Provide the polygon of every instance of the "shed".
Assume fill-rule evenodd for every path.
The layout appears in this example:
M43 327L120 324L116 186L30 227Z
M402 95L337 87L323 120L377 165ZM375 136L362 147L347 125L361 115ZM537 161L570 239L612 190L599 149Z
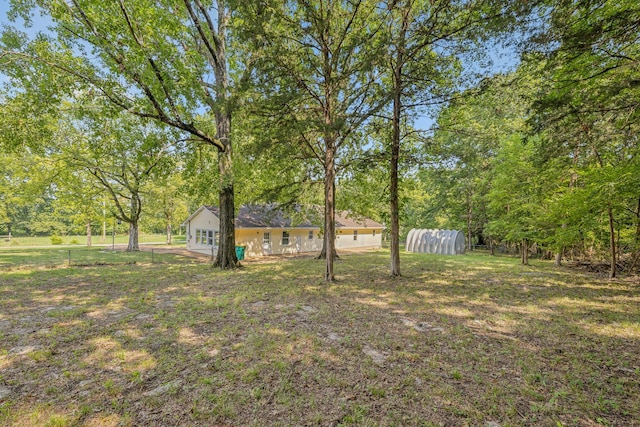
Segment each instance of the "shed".
M409 233L406 240L406 252L412 252L438 254L453 255L464 254L465 246L465 237L462 232L455 230L421 229L412 229Z

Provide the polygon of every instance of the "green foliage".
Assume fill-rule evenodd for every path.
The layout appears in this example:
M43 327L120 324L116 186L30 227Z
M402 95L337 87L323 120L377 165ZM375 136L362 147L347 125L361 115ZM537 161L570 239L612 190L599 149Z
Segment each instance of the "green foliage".
M636 58L640 52L638 37L640 31L636 25L640 12L637 1L595 3L585 2L575 4L554 3L551 13L552 31L541 40L554 43L545 71L548 76L535 105L536 113L530 120L544 137L539 154L543 168L557 168L562 171L558 177L569 184L558 190L551 204L554 216L567 218L554 240L558 246L582 244L591 251L608 248L612 267L615 263L615 249L631 248L636 254L640 236L637 232L640 218L637 202L640 196L637 178L639 174L637 132L639 128L638 101L640 92L636 77L640 71Z
M12 1L13 27L29 21L34 10L49 17L51 30L33 36L34 31L12 27L8 22L0 37L0 72L8 79L0 94L0 234L55 234L94 232L114 217L149 229L170 230L200 204L216 204L219 192L235 182L238 203L274 201L290 207L292 204L319 205L324 197L323 185L337 181L336 205L391 224L388 202L398 200L402 231L415 227L463 228L474 242L531 240L543 248L602 257L615 249L640 259L639 6L631 0L617 2L314 1L290 4L269 0L258 2L169 2L162 7L150 0L123 3L92 0L73 3ZM486 78L476 85L486 58L482 51L499 41L506 27L535 17L542 27L516 72ZM415 117L434 104L439 107L436 132L428 139L413 128ZM471 58L477 66L472 71L463 67ZM229 163L231 142L234 141L234 164Z
M537 82L524 68L517 74L495 76L478 87L468 91L439 114L437 128L433 138L426 146L430 166L419 173L420 185L428 196L412 206L411 221L417 229L427 227L461 229L479 243L483 243L490 238L504 237L504 231L494 235L501 227L490 229L486 226L490 219L497 220L504 211L499 209L489 212L492 190L494 199L499 194L492 183L497 179L510 179L519 164L501 165L497 158L509 144L504 141L521 140L521 135L526 132L525 119L532 91ZM503 199L509 199L512 193L505 187Z
M50 236L51 245L60 245L63 243L63 239L60 237L56 235L54 235Z
M487 223L487 234L495 238L512 242L519 242L523 240L541 241L540 228L537 221L544 209L539 196L540 180L533 165L534 141L530 140L525 143L519 135L515 134L502 142L495 163L490 191L487 196L489 201L488 208L491 220Z

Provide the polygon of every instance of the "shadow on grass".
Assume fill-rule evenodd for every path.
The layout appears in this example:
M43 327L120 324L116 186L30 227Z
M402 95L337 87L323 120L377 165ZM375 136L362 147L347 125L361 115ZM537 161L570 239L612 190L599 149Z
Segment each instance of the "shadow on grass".
M377 252L361 255L345 255L335 264L339 281L329 285L322 281L323 262L307 258L252 265L233 272L222 272L205 265L134 265L3 272L0 288L1 386L8 390L0 414L0 421L13 426L43 416L41 424L62 420L59 424L188 425L482 425L491 421L504 425L583 425L599 423L630 425L639 418L640 314L638 290L622 283L601 281L542 263L529 267L518 266L517 260L470 255L452 258L403 253L403 278L388 276L388 252Z

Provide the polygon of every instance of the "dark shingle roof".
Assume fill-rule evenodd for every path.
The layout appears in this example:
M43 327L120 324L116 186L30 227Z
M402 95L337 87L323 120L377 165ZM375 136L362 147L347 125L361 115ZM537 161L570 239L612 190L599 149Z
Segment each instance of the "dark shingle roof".
M295 222L284 212L274 204L269 204L265 205L244 205L239 208L238 214L235 220L235 228L290 228L294 227L309 228L318 228L318 225L314 225L308 220L303 220L300 222ZM218 208L211 206L204 206L215 215L219 217Z
M264 205L244 205L239 208L238 216L235 220L235 227L240 228L291 228L295 227L308 228L318 228L322 221L321 211L317 218L310 219L300 219L296 222L275 204L268 204ZM336 228L383 228L383 225L368 218L360 217L348 211L340 211L336 213ZM215 215L219 217L219 212L217 207L211 206L204 206Z

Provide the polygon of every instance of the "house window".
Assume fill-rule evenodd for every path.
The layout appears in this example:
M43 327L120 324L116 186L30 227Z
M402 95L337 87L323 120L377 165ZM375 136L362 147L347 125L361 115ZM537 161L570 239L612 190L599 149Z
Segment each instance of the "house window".
M216 231L213 232L214 245L217 247L219 247L220 239L220 233Z
M312 230L308 232L308 238L309 240L313 240L313 232Z
M271 245L270 232L264 232L263 235L263 244L266 245Z
M374 228L372 235L373 233L373 237L377 236L376 235L376 231Z
M285 231L283 231L282 236L282 245L289 245L290 241L289 240L289 232Z
M195 243L208 246L214 246L212 245L218 246L218 235L219 233L212 230L200 229L196 229L196 238Z
M356 230L354 230L353 239L354 241L358 239L358 231Z

